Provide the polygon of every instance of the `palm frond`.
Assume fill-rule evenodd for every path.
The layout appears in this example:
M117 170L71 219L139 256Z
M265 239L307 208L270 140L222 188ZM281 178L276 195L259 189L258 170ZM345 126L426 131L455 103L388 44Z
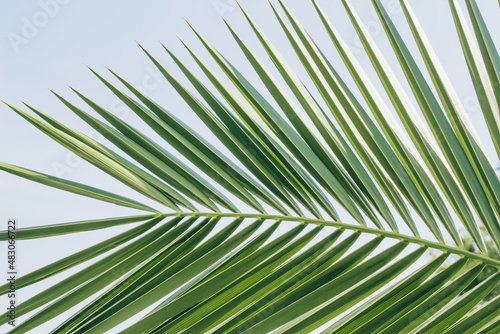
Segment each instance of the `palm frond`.
M91 68L95 77L147 125L151 133L141 132L135 124L127 123L75 89L71 89L93 111L86 111L54 92L64 105L116 147L112 149L28 105L29 113L7 103L8 107L52 139L155 204L155 208L108 191L0 162L0 170L55 188L153 214L147 214L49 225L17 230L17 239L53 237L129 224L137 224L125 232L19 277L15 286L19 290L89 261L88 265L22 302L15 312L23 321L9 332L26 333L72 309L72 316L54 326L53 333L102 333L115 328L124 333L308 333L319 329L326 333L496 333L500 327L499 297L483 301L500 282L500 261L492 256L484 239L491 240L500 251L500 181L450 79L407 0L399 1L425 67L418 66L418 53L412 53L380 0L372 1L405 80L399 78L349 1L341 1L384 90L380 91L318 3L312 0L313 9L352 78L342 78L339 70L283 1L269 4L284 35L313 85L309 87L247 12L241 12L268 58L260 58L227 21L223 21L238 48L261 82L252 83L190 23L192 31L216 65L211 67L194 48L181 41L205 78L198 77L166 45L161 47L186 78L179 78L143 46L139 46L189 108L197 115L219 142L213 145L178 117L146 96L121 76L110 70L111 80ZM449 0L450 12L492 142L500 157L500 60L493 38L475 0L465 0L473 33L458 0ZM470 285L481 273L494 267L496 272L471 290ZM424 265L426 250L438 251L438 257ZM465 248L463 238L472 238L478 253ZM0 241L13 239L8 231L1 231ZM217 146L225 148L234 158L226 157ZM5 295L11 287L7 283L0 288ZM92 297L92 301L82 307L80 303ZM5 312L0 324L9 322Z

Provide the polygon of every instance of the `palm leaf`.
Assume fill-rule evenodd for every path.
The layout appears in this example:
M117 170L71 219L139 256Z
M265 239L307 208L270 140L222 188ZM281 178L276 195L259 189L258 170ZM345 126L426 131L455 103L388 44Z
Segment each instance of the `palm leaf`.
M352 78L342 77L339 70L282 0L270 8L311 83L310 88L246 11L241 12L269 60L259 56L228 22L224 23L261 83L254 83L210 43L208 38L188 24L215 64L212 68L193 47L182 42L205 77L200 79L167 46L162 46L185 78L176 77L173 70L140 45L142 50L187 105L219 141L211 144L191 127L110 70L115 83L91 69L96 78L142 120L159 139L120 119L77 90L72 89L102 120L55 93L62 103L116 147L112 150L29 105L30 113L7 103L8 107L52 139L159 206L154 208L108 191L0 162L0 170L52 187L153 214L64 223L1 232L1 241L54 237L130 224L138 224L118 235L24 275L16 281L19 290L82 264L87 265L23 302L16 309L22 321L9 332L26 333L71 309L73 315L54 327L53 333L100 333L118 329L125 333L308 333L320 328L325 333L496 333L500 325L499 297L482 301L500 283L499 264L484 241L490 239L500 251L500 181L475 130L467 116L455 89L407 0L399 0L426 69L422 69L380 0L371 1L411 90L411 96L348 0L341 1L384 90L379 92L317 0L312 0L312 7ZM450 12L494 147L499 151L500 59L490 31L475 0L465 0L474 35L457 0L450 0ZM481 272L496 272L472 289L468 288ZM441 253L432 262L422 265L427 249ZM469 251L462 240L464 234L474 242L478 252ZM217 146L228 150L236 161L223 154ZM1 286L2 294L9 292L10 284ZM90 304L75 307L91 296ZM9 320L5 312L0 325ZM128 328L122 324L133 318ZM392 105L386 105L384 93Z

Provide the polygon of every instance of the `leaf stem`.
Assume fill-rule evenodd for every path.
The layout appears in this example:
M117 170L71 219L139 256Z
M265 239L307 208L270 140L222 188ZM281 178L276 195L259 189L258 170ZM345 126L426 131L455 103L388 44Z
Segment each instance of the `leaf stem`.
M479 261L483 263L500 269L500 261L488 257L482 254L475 253L456 247L433 241L423 239L390 231L358 225L347 224L342 222L310 218L280 215L258 214L234 213L214 213L192 212L178 212L176 213L164 213L163 216L181 216L204 217L219 217L250 218L272 220L293 221L302 223L329 226L349 230L357 231L400 240L439 250L464 257L468 259Z

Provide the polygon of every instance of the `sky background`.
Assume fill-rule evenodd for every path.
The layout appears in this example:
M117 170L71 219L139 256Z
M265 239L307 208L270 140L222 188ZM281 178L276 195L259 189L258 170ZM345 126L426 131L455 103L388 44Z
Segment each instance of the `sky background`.
M209 64L214 64L183 19L188 20L197 29L252 82L261 83L231 37L220 17L224 17L265 63L276 73L235 3L230 0L140 1L55 1L0 1L0 98L19 107L23 101L105 144L103 140L50 93L51 89L80 106L84 106L67 86L73 87L126 121L133 124L156 140L161 141L119 103L86 67L91 67L109 79L105 66L111 68L137 87L144 89L150 97L176 115L223 151L227 153L164 80L137 45L137 41L151 52L161 63L186 82L159 43L163 43L199 75L200 71L178 39L182 39ZM151 204L150 202L89 164L76 157L33 127L5 106L0 104L0 161L99 187ZM0 230L6 227L8 218L17 218L20 227L138 214L135 210L120 207L57 190L0 171ZM448 6L448 1L409 0L453 83L495 166L500 167L478 106ZM18 260L21 273L26 273L120 232L124 228L114 228L110 230L46 239L20 243ZM240 2L310 88L312 84L283 34L266 0ZM350 87L354 86L309 1L287 0L285 2L302 23ZM317 0L369 74L376 77L340 1ZM352 1L355 9L400 77L404 78L369 0ZM500 45L500 27L498 2L489 0L477 0L496 43ZM396 0L382 0L411 50L418 52ZM21 301L64 276L60 276L21 292ZM39 329L48 332L50 324ZM0 334L7 329L0 326ZM73 274L80 266L69 271ZM0 298L1 306L7 301Z

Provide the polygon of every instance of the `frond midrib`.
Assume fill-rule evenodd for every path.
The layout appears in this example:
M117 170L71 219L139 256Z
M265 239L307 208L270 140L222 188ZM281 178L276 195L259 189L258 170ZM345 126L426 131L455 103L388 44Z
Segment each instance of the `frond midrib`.
M358 225L348 224L342 222L311 218L286 215L276 215L253 213L229 213L207 212L176 212L174 213L162 213L161 215L165 217L173 216L209 217L249 218L271 220L277 220L293 222L300 222L305 224L309 224L329 226L337 228L371 234L407 242L453 254L472 260L478 261L483 263L500 269L500 261L478 253L471 252L462 248L448 245L441 243L399 233L385 230Z

